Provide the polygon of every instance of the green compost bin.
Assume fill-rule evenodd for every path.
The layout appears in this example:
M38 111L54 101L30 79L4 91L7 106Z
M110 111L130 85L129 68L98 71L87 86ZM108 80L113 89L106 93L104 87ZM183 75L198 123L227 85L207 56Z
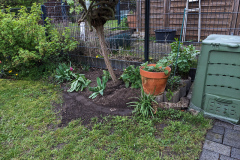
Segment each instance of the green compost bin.
M204 115L223 120L232 122L238 124L240 123L240 36L220 35L210 35L202 42L201 53L199 58L195 80L194 82L192 98L190 104L190 108L198 110L203 111Z

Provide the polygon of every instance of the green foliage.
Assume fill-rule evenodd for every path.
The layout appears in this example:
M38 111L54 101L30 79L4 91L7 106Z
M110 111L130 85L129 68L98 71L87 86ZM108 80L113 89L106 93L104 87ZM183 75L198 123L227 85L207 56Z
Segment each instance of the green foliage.
M45 21L47 22L45 27L39 24L41 17L41 11L40 7L34 3L31 9L30 13L28 13L26 7L22 7L19 11L18 15L10 12L10 8L6 9L6 13L0 11L0 26L1 30L0 37L0 59L4 64L3 68L6 70L12 69L16 71L16 72L20 72L20 69L30 69L34 67L34 66L38 66L48 62L50 58L54 59L54 60L60 57L59 53L62 51L65 53L72 50L76 48L78 42L77 42L72 38L70 36L70 31L67 27L61 35L56 29L52 29L49 18ZM46 31L48 35L46 37Z
M122 19L118 27L121 29L119 30L128 30L129 28L127 20L127 17L126 17L122 18Z
M67 82L72 80L73 79L75 75L74 74L71 70L70 67L72 65L68 66L64 63L61 64L60 63L57 69L56 68L56 73L55 77L59 84L60 83Z
M125 69L123 73L120 77L120 80L121 78L124 82L127 89L131 84L131 88L140 88L141 86L141 78L140 74L139 67L136 67L136 68L132 65L131 65Z
M146 62L141 65L143 68L142 69L149 72L164 72L165 74L166 75L167 75L169 71L165 68L167 67L165 66L161 63L158 62L155 66L148 66L148 62Z
M107 78L103 76L102 79L102 83L101 80L98 76L97 78L97 82L98 86L94 87L89 87L89 90L95 92L88 97L93 99L97 97L96 96L99 94L103 96L103 92L106 87L106 84L108 80Z
M110 73L108 71L104 70L103 71L103 76L101 77L105 77L107 80L111 79Z
M79 90L82 91L86 88L88 87L91 82L91 80L85 78L84 74L77 74L75 75L74 73L75 80L72 81L71 86L71 87L68 91L68 92L79 91Z
M152 106L152 102L155 102L157 105L157 102L155 100L155 96L154 96L150 94L146 94L143 90L143 88L141 88L141 95L142 96L138 97L138 101L132 102L127 103L130 104L129 107L135 107L133 113L139 114L140 115L146 118L150 116L154 117L153 116L154 110Z
M168 88L166 95L166 96L169 102L171 100L173 96L173 92L169 89Z
M193 66L196 62L196 60L198 53L199 55L198 51L196 51L195 47L192 45L186 46L188 47L183 47L183 43L180 43L179 52L177 63L177 70L179 75L181 75L181 77L184 77L189 71L192 65ZM177 38L176 37L176 41L170 44L171 46L171 53L167 56L159 60L158 63L162 63L163 65L167 65L167 66L171 65L173 69L176 67L175 65L177 57L178 49L179 42Z
M167 81L167 84L165 90L171 89L169 90L174 91L175 91L179 88L180 84L181 77L179 76L170 76Z

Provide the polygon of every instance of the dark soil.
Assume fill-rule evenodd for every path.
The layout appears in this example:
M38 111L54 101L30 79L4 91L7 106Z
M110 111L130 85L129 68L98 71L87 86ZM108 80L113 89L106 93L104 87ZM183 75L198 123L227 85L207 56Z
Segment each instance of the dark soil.
M126 88L124 82L120 79L118 85L114 84L112 80L109 80L104 91L104 96L98 95L95 99L91 99L87 98L93 93L86 88L83 92L74 92L70 93L66 91L70 88L70 84L64 84L61 86L63 89L63 99L64 101L60 109L61 109L60 113L62 118L60 126L65 126L72 120L76 119L81 118L83 124L85 125L91 123L91 118L96 117L99 119L104 116L113 115L128 116L132 114L133 108L129 107L126 103L138 100L132 97L138 97L140 94L140 89L136 89ZM80 72L84 73L86 78L92 81L89 87L97 86L96 78L101 77L103 73L101 69L92 69L88 72ZM121 71L115 71L116 76L119 78L122 73Z

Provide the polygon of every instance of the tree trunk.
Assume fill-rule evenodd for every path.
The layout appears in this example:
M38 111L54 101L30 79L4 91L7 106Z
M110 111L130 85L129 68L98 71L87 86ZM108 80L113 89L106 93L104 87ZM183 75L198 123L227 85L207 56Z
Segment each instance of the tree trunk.
M100 25L96 27L95 28L99 38L101 48L103 57L104 57L104 60L106 65L111 77L114 82L114 83L118 82L118 78L117 80L115 73L114 75L113 69L109 60L108 55L108 51L104 35L104 29L103 25Z

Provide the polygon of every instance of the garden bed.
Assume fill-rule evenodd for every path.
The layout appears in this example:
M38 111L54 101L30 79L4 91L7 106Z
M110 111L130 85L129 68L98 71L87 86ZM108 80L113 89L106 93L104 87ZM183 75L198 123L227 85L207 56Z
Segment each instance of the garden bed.
M94 99L90 99L89 96L93 93L87 89L81 92L74 92L70 93L66 91L70 88L70 83L65 83L61 85L63 92L63 97L64 103L62 104L63 108L59 110L61 110L62 121L60 126L65 126L72 120L76 119L81 118L85 125L91 123L91 118L96 117L100 118L104 116L113 115L128 116L132 115L133 108L128 106L127 102L137 101L137 97L139 97L141 92L140 88L138 89L126 88L124 82L120 79L118 84L114 84L112 80L109 80L104 91L104 96L99 95ZM177 103L180 99L180 98L185 96L189 89L189 81L191 84L191 79L187 80L183 80L181 85L179 89L180 94L177 95L178 97L174 95L172 100L168 101L166 97L166 93L157 97L157 102L162 103L160 102L172 102ZM90 87L97 86L96 78L101 77L103 73L102 69L95 68L91 68L90 71L81 71L81 73L84 73L86 78L92 80ZM119 70L114 70L115 73L118 79L123 72Z
M74 92L70 93L66 91L70 88L70 84L63 84L62 87L64 89L63 96L64 104L63 102L63 107L61 111L62 117L62 123L59 125L63 126L67 125L71 120L80 118L83 120L83 124L88 124L93 117L97 117L101 118L101 116L116 115L120 115L122 116L127 115L131 115L133 108L129 107L126 103L133 101L136 101L136 98L130 98L133 97L138 97L140 94L140 89L126 88L124 82L120 81L116 86L111 79L109 80L104 91L104 96L99 95L94 99L87 98L93 93L87 89L81 92ZM91 68L90 72L84 72L86 78L92 81L89 87L97 86L96 78L101 77L103 73L101 69ZM115 73L118 79L123 72L116 70Z

